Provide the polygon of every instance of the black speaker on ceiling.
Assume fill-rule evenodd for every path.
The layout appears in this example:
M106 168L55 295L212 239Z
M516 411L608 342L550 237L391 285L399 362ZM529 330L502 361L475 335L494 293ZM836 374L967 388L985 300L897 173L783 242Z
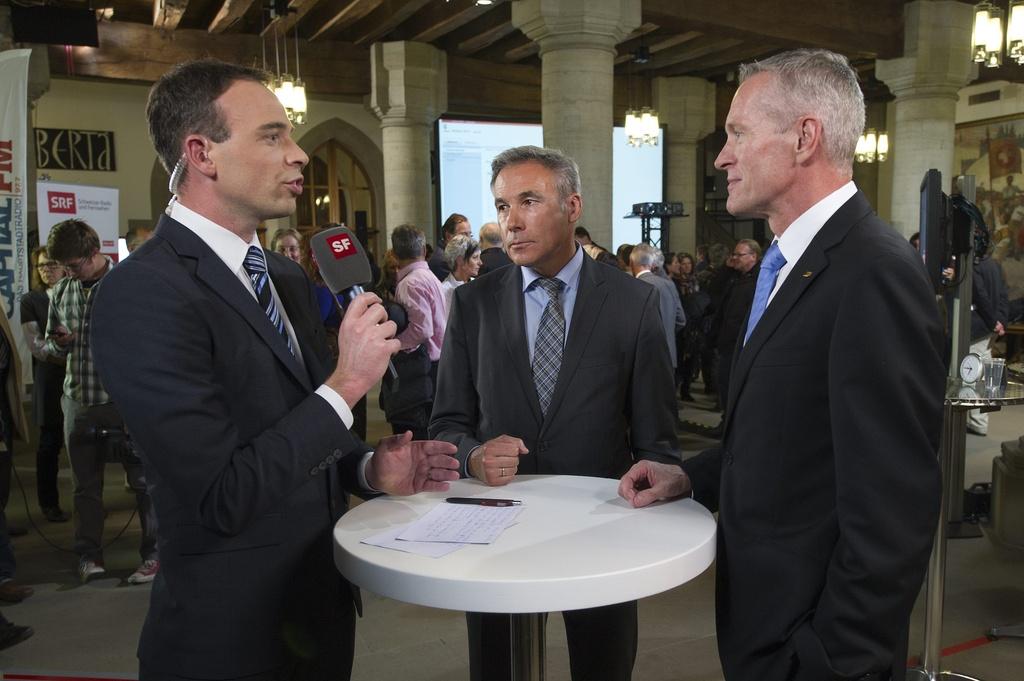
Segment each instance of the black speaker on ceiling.
M37 5L27 6L16 3L10 4L14 42L99 47L96 15L94 10L86 8L73 8L48 5Z

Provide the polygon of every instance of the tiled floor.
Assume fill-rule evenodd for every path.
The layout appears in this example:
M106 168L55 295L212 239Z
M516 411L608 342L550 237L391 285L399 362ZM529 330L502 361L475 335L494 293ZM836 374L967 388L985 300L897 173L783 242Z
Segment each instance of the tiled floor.
M73 573L74 557L69 553L59 553L34 534L14 540L20 563L18 580L35 586L36 594L21 604L2 607L8 619L35 627L35 637L0 654L0 670L102 675L111 678L134 678L136 637L147 606L149 586L126 586L123 581L138 563L136 521L107 549L107 577L79 586ZM945 658L947 668L988 681L1021 681L1024 677L1024 639L989 642L983 638L991 624L1024 621L1024 553L998 549L986 538L951 541L949 548L944 647L968 643L981 644ZM464 619L462 613L411 606L365 593L365 614L357 628L357 655L353 677L355 681L448 681L468 678ZM713 605L714 576L711 570L689 584L640 602L640 650L634 674L635 681L713 681L721 678L714 632ZM969 483L991 479L991 463L1002 442L1024 434L1024 406L993 414L988 438L968 435L965 480ZM111 537L128 522L132 501L123 488L123 476L113 467L109 467L105 492L111 510L106 526ZM568 661L560 616L551 615L548 625L548 681L568 681ZM29 506L36 516L32 454L18 451L15 469L29 494ZM71 524L42 524L46 537L61 547L70 547ZM923 599L919 599L911 635L911 654L919 652L923 635ZM8 515L15 524L27 525L21 492L15 483ZM687 403L681 417L711 424L717 422L718 414ZM683 436L683 448L694 453L710 442L697 436ZM371 436L384 433L379 413L371 408ZM70 509L70 483L66 469L62 473L65 509Z

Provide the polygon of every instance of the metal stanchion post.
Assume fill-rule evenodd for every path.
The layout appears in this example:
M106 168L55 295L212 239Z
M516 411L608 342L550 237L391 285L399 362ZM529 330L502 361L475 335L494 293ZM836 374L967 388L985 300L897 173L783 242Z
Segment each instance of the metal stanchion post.
M908 670L907 679L937 681L941 679L961 679L965 681L980 681L975 678L948 671L941 671L941 643L944 597L945 564L947 544L947 515L950 505L951 495L960 491L954 488L955 469L954 458L957 454L955 443L963 441L966 424L967 411L953 406L947 401L944 407L944 428L941 436L939 453L942 476L941 510L929 563L926 586L925 639L920 667Z
M951 327L952 351L950 365L950 376L954 379L958 377L960 362L969 351L971 342L970 335L974 254L973 249L964 255L960 267L962 280L954 296L951 312L953 319ZM950 496L943 508L943 514L950 525L947 529L947 539L976 538L983 536L977 524L963 523L965 428L962 428L949 443L953 451L949 471L951 482ZM963 197L973 202L976 194L976 178L972 175L957 176L955 181Z
M512 677L513 681L544 681L545 673L545 661L544 657L545 645L545 613L540 613L511 614Z

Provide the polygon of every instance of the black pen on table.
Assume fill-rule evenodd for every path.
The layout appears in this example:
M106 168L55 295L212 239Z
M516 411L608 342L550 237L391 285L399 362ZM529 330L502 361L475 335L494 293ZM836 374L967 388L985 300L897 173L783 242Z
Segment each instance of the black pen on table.
M511 499L481 498L449 497L444 500L448 503L475 505L493 507L506 507L510 506L521 505L523 501Z

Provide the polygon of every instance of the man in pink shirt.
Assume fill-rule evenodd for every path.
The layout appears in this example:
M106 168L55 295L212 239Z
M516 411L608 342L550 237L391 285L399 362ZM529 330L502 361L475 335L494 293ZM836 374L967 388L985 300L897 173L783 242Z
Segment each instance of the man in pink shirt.
M427 427L431 413L437 370L446 323L444 297L439 280L431 271L425 259L425 237L422 231L407 223L396 228L391 235L392 247L398 263L396 299L406 310L409 325L396 336L401 343L401 350L408 355L397 358L396 367L399 372L399 389L415 404L390 420L394 429L413 430L414 439L427 439Z

